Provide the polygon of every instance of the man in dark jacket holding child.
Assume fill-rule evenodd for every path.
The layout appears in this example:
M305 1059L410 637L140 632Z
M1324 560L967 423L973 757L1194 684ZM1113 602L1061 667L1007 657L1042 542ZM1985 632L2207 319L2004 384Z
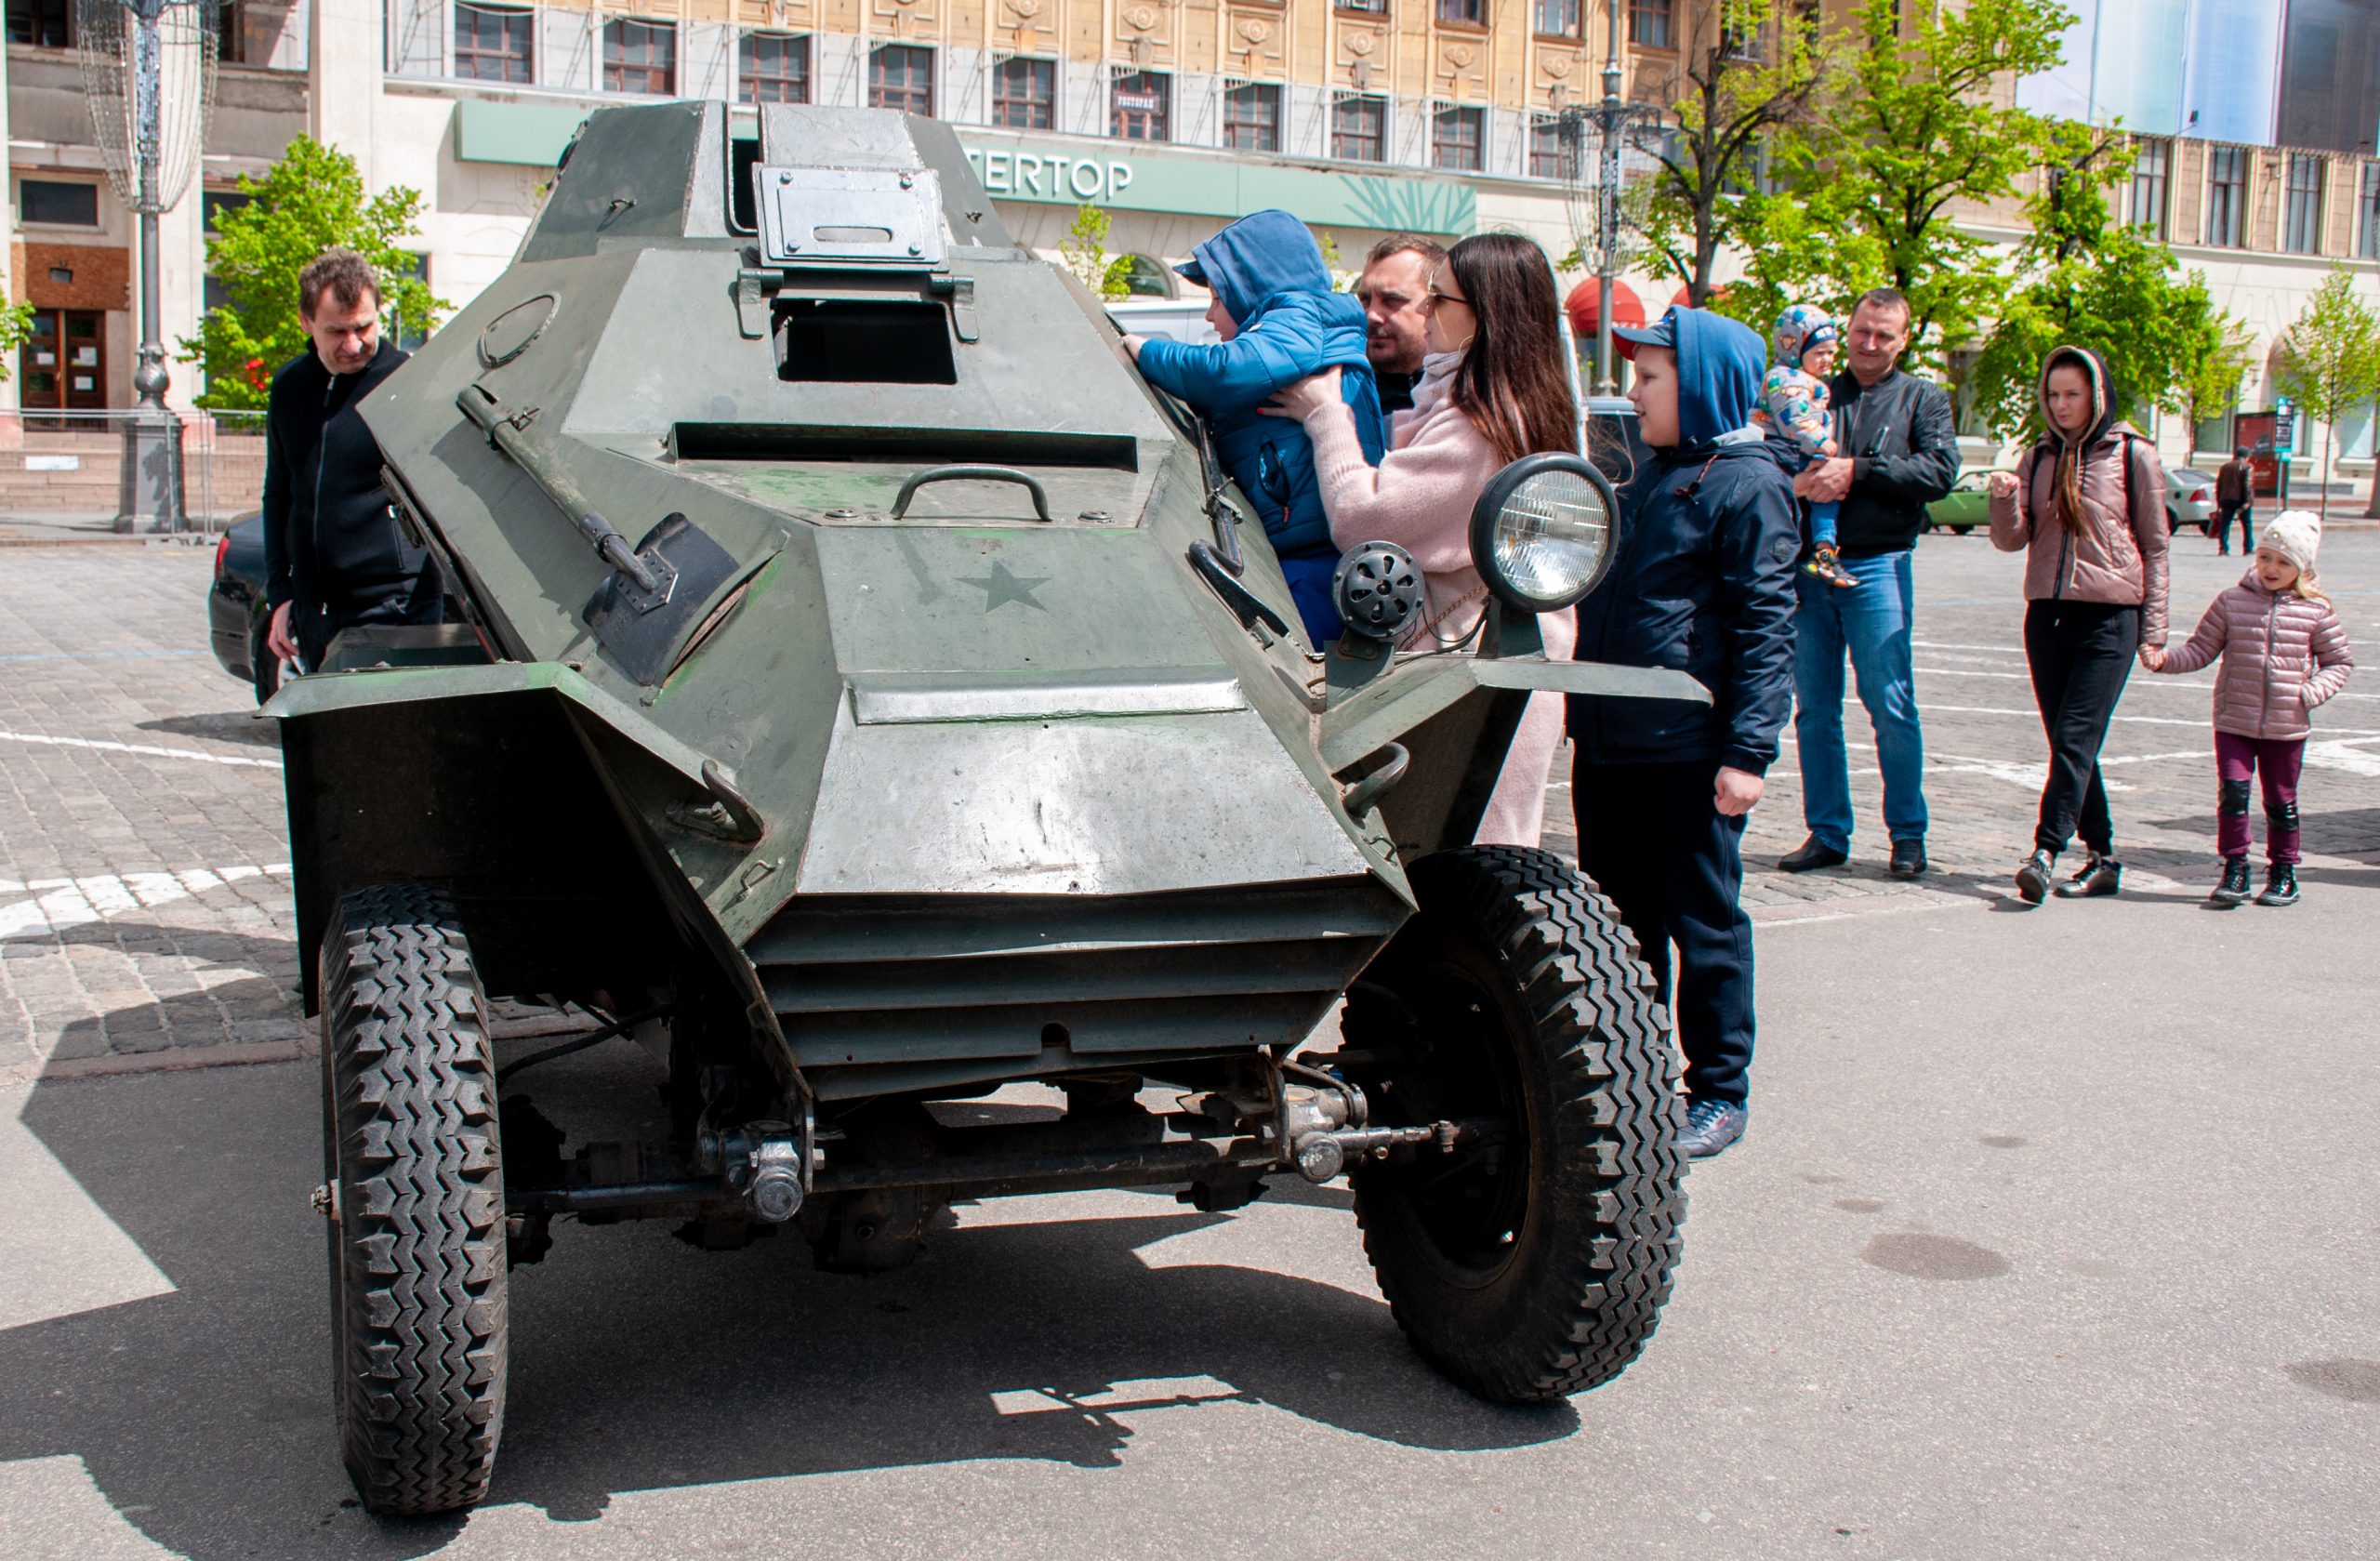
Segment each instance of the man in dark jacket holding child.
M1582 868L1614 902L1662 987L1675 970L1673 1011L1690 1095L1684 1150L1697 1158L1719 1153L1744 1133L1754 1026L1752 927L1739 904L1744 817L1759 800L1791 703L1799 514L1780 451L1750 424L1765 365L1764 344L1749 327L1701 310L1673 309L1651 328L1614 330L1637 369L1632 395L1652 458L1639 466L1622 495L1621 550L1604 583L1579 608L1579 660L1686 670L1712 693L1712 704L1573 696L1567 717L1577 753L1573 787Z

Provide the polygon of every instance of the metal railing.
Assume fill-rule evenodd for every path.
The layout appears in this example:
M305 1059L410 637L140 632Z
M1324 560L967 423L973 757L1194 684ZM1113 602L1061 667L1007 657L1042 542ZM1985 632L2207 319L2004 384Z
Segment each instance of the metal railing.
M86 411L27 408L0 411L0 520L52 524L76 529L103 529L121 510L125 427L140 415L129 409ZM265 460L263 412L178 412L171 414L180 425L183 509L188 530L215 532L260 509Z

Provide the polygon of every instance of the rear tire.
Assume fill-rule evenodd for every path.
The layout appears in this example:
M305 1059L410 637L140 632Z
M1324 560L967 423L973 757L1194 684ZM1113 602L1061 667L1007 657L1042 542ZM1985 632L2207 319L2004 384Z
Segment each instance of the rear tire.
M1546 1402L1606 1382L1636 1357L1655 1330L1681 1248L1676 1062L1650 977L1610 904L1561 858L1539 850L1474 846L1425 857L1409 875L1421 909L1375 959L1349 1003L1344 1029L1352 1051L1394 1059L1355 1073L1386 1124L1494 1116L1514 1124L1502 1143L1361 1164L1352 1179L1367 1251L1395 1319L1425 1358L1461 1387L1493 1402Z
M501 1429L506 1377L505 1218L495 1079L483 990L461 927L443 894L400 885L350 893L337 906L321 954L326 1176L337 1199L330 1236L337 1408L345 1463L366 1507L382 1515L425 1515L469 1506L485 1496Z

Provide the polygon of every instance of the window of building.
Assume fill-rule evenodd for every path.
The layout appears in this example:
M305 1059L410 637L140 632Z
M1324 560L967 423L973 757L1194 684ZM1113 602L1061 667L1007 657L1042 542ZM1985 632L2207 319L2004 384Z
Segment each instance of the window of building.
M2162 239L2166 235L2166 201L2172 146L2170 140L2149 139L2137 141L2130 193L2128 219L2132 226L2147 229L2152 236Z
M1532 0L1532 23L1534 32L1541 35L1569 38L1579 36L1581 18L1581 0Z
M12 44L60 48L73 46L73 0L7 0L7 40Z
M2292 152L2288 155L2283 218L2282 248L2291 253L2312 254L2320 249L2321 207L2324 191L2323 160L2316 155Z
M1537 115L1531 123L1527 171L1532 178L1574 179L1579 174L1579 149L1575 137L1566 137L1561 116Z
M1028 129L1051 129L1055 115L1055 60L1015 57L997 61L992 68L991 97L991 124L1000 126Z
M220 0L215 13L218 59L220 63L246 63L245 8L237 0Z
M1281 87L1275 84L1243 83L1228 86L1223 97L1223 145L1230 149L1266 152L1280 151Z
M25 178L20 180L20 220L27 222L94 228L100 226L97 184Z
M1342 10L1385 16L1388 8L1387 0L1337 0L1337 7Z
M737 69L739 98L744 102L804 104L811 101L811 39L806 35L747 31L739 37Z
M418 320L410 321L401 311L391 308L389 320L390 335L399 350L409 352L416 351L427 341L429 332ZM430 257L425 253L409 252L409 264L393 273L392 280L408 279L421 282L426 288L430 280Z
M604 23L602 87L608 91L668 96L675 94L677 30L674 23L639 21L622 19Z
M933 113L932 51L926 46L884 44L870 50L868 100L870 107L890 109L929 116Z
M201 193L203 232L210 236L219 232L223 217L250 205L255 197L236 191L207 191Z
M1665 49L1673 48L1673 0L1629 0L1629 32L1631 44L1636 46Z
M2208 150L2208 179L2204 242L2215 246L2238 247L2243 245L2249 152L2241 147L2214 146Z
M533 80L533 12L526 8L485 7L458 2L454 8L454 76L460 79L530 84Z
M1346 96L1333 103L1330 128L1332 158L1368 163L1385 162L1388 104L1384 98L1367 96Z
M2364 258L2380 258L2380 162L2367 162L2362 165L2360 190L2358 205L2360 232L2358 253Z
M1482 26L1486 25L1486 0L1435 0L1435 16L1440 22L1462 25Z
M1434 111L1432 129L1432 161L1435 167L1458 171L1481 171L1484 167L1485 109L1474 107L1445 106Z
M1115 77L1111 86L1111 132L1117 139L1148 141L1170 140L1170 76L1165 73L1137 72Z

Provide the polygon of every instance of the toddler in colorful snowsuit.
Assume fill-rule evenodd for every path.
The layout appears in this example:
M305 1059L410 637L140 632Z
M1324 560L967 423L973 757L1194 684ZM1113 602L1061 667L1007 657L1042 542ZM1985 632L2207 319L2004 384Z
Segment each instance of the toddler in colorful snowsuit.
M1763 381L1763 401L1766 420L1808 459L1831 456L1839 453L1831 424L1828 377L1832 372L1840 331L1825 311L1805 304L1789 307L1777 320L1773 338L1777 361ZM1852 588L1858 582L1840 565L1836 542L1836 525L1841 501L1813 501L1808 505L1810 556L1803 570L1838 587Z

